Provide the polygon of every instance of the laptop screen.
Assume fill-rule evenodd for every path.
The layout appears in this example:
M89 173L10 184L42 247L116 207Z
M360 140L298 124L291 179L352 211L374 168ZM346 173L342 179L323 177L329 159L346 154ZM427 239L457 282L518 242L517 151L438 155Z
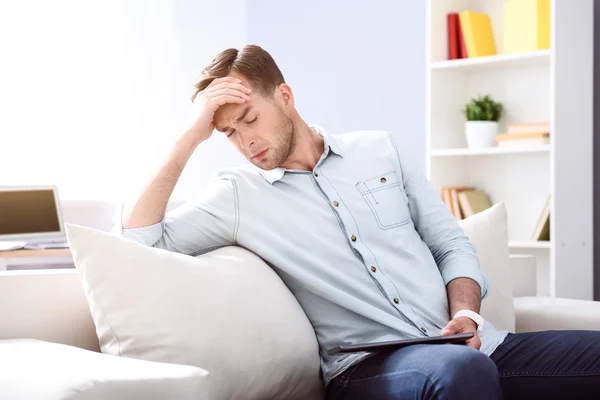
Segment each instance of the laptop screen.
M53 189L40 189L38 190L0 190L0 235L10 235L40 233L57 233L61 231Z

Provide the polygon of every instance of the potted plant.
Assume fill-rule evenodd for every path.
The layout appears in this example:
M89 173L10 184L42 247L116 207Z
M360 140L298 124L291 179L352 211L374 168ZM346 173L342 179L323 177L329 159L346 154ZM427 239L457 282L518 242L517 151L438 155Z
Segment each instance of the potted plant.
M472 98L465 106L463 112L466 118L465 129L467 144L469 148L483 148L496 146L496 136L498 132L498 123L503 111L503 104L496 102L488 95Z

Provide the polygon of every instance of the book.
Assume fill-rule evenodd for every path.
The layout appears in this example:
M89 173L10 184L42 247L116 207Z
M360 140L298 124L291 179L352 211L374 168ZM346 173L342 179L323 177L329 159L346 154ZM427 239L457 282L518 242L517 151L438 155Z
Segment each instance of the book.
M497 134L495 138L499 141L517 141L525 139L531 139L544 138L549 137L549 132L529 132L525 133L511 134L505 133Z
M465 218L467 218L491 207L490 201L487 195L484 191L477 189L472 189L468 190L462 191L458 194L458 200L463 214Z
M457 220L461 220L462 216L460 206L458 200L458 192L456 188L452 188L451 187L450 192L452 203L452 212L454 216Z
M464 39L463 30L460 21L460 17L458 20L458 36L459 42L460 58L468 58L469 56L467 52L467 51Z
M459 14L460 25L469 58L473 57L488 56L497 54L490 18L487 14L479 13L471 11L464 11Z
M540 50L550 48L550 26L551 22L550 13L551 4L550 0L510 0L504 2L503 28L503 44L505 53L514 53Z
M473 189L472 187L462 186L457 186L453 187L443 187L441 191L441 195L443 202L447 205L449 210L454 217L459 220L464 218L462 213L458 199L458 193L459 193L465 190L469 190Z
M541 241L550 241L550 215L551 201L551 197L549 196L544 207L540 216L537 223L532 236L532 240Z
M550 133L550 126L549 122L533 122L531 123L513 123L507 124L507 134L530 133Z
M443 187L442 190L442 199L443 201L447 206L451 213L452 211L452 203L450 193L450 189L447 187Z
M447 16L447 25L448 33L447 31L448 45L448 59L453 60L461 58L460 55L459 41L458 32L458 13L448 13Z
M499 134L496 137L498 147L510 148L523 147L529 147L536 146L545 145L550 143L549 132L532 132L528 133L517 133L511 134L507 133Z
M542 138L521 139L517 140L507 140L497 141L497 147L502 148L525 148L541 146L550 144L550 137L544 137Z

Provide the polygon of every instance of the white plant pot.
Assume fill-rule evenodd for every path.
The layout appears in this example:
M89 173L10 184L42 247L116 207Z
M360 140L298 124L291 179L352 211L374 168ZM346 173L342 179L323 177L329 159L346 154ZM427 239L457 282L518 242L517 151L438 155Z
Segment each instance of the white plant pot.
M468 148L473 149L495 147L497 144L496 137L498 130L498 123L494 121L467 121L465 124L465 131Z

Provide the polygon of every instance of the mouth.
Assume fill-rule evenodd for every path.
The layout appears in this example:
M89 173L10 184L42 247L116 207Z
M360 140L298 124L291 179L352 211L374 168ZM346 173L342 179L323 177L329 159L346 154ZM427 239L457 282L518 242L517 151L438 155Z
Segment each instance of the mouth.
M251 158L254 159L259 160L263 158L267 152L268 150L268 148L258 153L254 154Z

